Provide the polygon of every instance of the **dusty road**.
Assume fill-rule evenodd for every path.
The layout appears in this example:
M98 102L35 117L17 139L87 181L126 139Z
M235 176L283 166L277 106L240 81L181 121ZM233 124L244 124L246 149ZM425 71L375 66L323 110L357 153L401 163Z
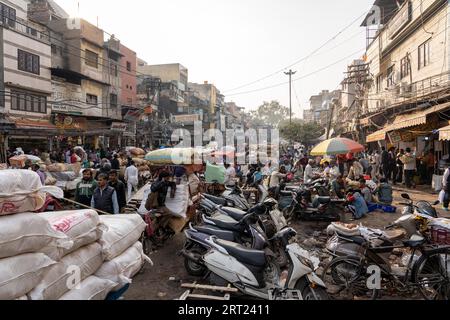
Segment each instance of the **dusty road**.
M136 276L129 290L125 293L124 298L127 300L164 300L175 299L181 296L185 290L180 287L181 283L197 281L203 283L208 283L208 281L189 276L184 269L183 258L176 254L183 247L184 241L184 233L178 235L167 243L163 248L151 254L150 256L154 263L153 267L147 264L142 272ZM378 228L382 228L391 223L400 217L401 206L398 206L397 213L393 214L377 212L369 214L368 216L357 222L369 227ZM314 232L323 231L328 225L327 223L303 222L296 222L291 225L299 232L298 239L301 242L314 236ZM437 199L437 195L422 192L418 190L407 191L414 200L426 200L432 202ZM394 194L395 198L394 205L401 201L401 193L406 192L401 190L396 190ZM441 217L446 217L450 218L450 214L442 210L437 205L438 212Z

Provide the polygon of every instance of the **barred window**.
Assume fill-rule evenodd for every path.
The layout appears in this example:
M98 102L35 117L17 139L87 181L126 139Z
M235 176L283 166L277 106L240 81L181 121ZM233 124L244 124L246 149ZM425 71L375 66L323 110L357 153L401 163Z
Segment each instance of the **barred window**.
M18 68L19 70L39 75L40 73L40 57L37 55L18 49Z
M11 109L14 110L30 112L39 113L47 113L47 97L45 96L33 93L15 90L11 90Z

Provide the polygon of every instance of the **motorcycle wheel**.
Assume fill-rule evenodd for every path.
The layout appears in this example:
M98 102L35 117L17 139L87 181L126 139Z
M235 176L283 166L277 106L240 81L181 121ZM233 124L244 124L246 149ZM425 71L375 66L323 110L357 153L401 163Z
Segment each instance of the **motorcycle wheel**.
M184 264L185 268L189 275L198 277L202 277L206 275L207 269L204 265L197 263L188 258L184 258ZM189 251L193 255L197 258L201 258L203 255L202 251L198 248L194 248Z
M303 300L315 300L319 301L326 300L330 300L330 298L325 288L319 287L312 289L307 280L303 279L298 281L295 287L295 289L299 290L301 293Z

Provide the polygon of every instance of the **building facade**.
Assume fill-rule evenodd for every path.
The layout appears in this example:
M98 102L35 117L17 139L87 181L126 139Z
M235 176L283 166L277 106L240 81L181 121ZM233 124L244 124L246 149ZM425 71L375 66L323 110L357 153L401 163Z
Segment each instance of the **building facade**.
M358 130L362 131L370 148L376 148L381 145L392 146L403 149L411 147L419 157L425 152L433 151L438 159L449 152L449 144L441 141L439 131L448 126L450 117L450 83L449 56L450 52L449 29L449 3L444 0L409 0L398 2L395 12L388 17L380 16L381 23L374 36L369 40L365 59L371 74L371 83L367 90ZM379 5L383 9L383 2L377 0L374 5ZM362 25L368 27L368 22L366 18Z

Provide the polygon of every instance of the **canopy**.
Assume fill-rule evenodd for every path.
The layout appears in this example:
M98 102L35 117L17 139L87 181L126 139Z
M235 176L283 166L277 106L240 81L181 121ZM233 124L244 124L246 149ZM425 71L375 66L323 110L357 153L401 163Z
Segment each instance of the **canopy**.
M331 155L346 154L350 152L354 153L364 151L364 146L352 140L345 138L334 138L325 141L316 146L311 152L311 155L315 156L326 155Z
M442 141L450 141L450 126L449 126L439 129L439 140Z

